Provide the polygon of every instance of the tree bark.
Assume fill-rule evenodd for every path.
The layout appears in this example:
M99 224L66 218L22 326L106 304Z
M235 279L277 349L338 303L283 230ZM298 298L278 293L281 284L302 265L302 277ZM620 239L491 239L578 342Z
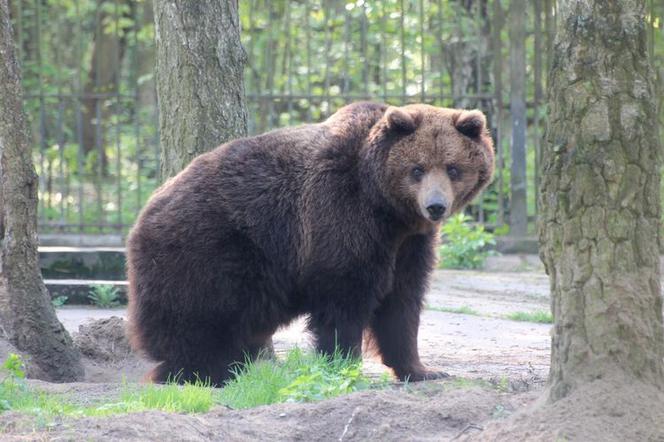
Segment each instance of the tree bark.
M552 342L549 401L555 401L569 395L579 385L617 372L664 389L664 338L658 250L660 226L660 150L652 71L646 53L645 0L587 1L559 1L559 30L555 45L549 84L549 121L543 154L540 229L541 256L551 281L552 307L555 320Z
M243 70L247 57L240 41L240 31L237 0L212 0L190 1L156 0L154 4L157 57L156 74L160 132L162 177L165 179L178 173L196 156L232 139L247 135L247 114L243 78Z
M511 157L510 214L509 222L510 228L510 234L517 236L526 236L528 227L526 173L526 114L525 91L526 76L525 43L526 34L525 32L528 3L524 0L511 0L509 10L510 66L510 106L512 125Z
M30 363L38 368L39 377L52 381L74 381L84 376L79 353L75 350L70 337L58 320L41 277L38 263L37 240L37 178L32 162L27 121L22 108L22 95L19 69L14 50L7 0L0 0L0 110L0 193L0 335L11 342L16 348L30 356Z

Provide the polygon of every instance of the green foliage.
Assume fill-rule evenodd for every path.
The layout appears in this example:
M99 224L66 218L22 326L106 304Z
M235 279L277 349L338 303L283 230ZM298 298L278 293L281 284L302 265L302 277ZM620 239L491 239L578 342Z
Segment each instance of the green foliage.
M8 372L9 376L18 379L25 379L25 366L21 357L21 356L10 352L2 366L2 369Z
M487 257L494 253L486 248L495 245L495 236L489 232L485 231L483 226L479 225L473 226L469 223L473 220L462 213L460 213L451 217L442 227L443 239L443 243L440 249L441 267L449 269L477 269L482 267Z
M97 307L106 308L116 307L120 305L119 294L117 288L111 285L94 285L88 295L88 299Z
M441 307L427 306L426 309L429 310L450 313L463 314L476 316L480 316L480 313L468 306L464 305L459 307Z
M170 412L183 413L196 413L207 412L214 404L214 389L207 383L199 381L192 384L188 382L184 385L169 384L161 386L152 384L144 385L137 389L126 387L123 392L119 406L120 412L154 409ZM110 408L113 409L113 403Z
M52 298L52 304L55 308L62 307L67 301L69 296L61 295L54 298Z
M529 322L540 323L544 323L548 324L553 323L553 318L552 314L548 311L543 310L539 310L534 312L526 312L520 311L507 314L506 318L514 321Z
M58 416L104 416L114 414L144 411L152 409L180 413L192 413L207 412L215 403L214 394L215 390L207 384L200 382L182 385L147 385L125 384L119 401L98 403L84 406L76 404L65 395L44 393L28 386L25 382L25 370L23 362L19 355L10 353L2 365L2 371L8 373L0 384L0 412L11 410L46 418Z
M385 384L385 381L373 382L362 374L360 360L336 353L331 357L318 354L306 353L299 349L294 349L289 352L285 360L281 361L259 359L254 362L247 362L236 371L236 378L228 382L220 393L220 403L235 408L247 408L281 402L306 402L320 400Z

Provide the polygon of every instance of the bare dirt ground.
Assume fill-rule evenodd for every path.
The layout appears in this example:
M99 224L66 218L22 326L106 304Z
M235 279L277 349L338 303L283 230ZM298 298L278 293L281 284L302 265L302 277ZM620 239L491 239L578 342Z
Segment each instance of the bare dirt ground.
M565 417L571 406L561 404L548 415L533 415L537 424L533 428L524 420L542 391L549 365L550 325L511 321L500 318L510 312L548 310L548 281L535 257L512 257L490 262L491 272L437 271L427 300L430 307L447 309L467 306L478 312L479 316L443 312L430 309L424 312L419 335L420 352L424 363L447 371L454 378L443 381L404 385L395 383L393 387L383 391L366 391L313 404L281 404L237 411L218 406L206 414L178 415L155 411L102 418L82 418L36 423L34 418L8 413L0 414L0 440L115 440L242 441L250 440L351 441L537 440L638 440L664 440L664 414L655 421L637 405L646 396L650 405L663 398L655 392L642 392L638 386L616 383L602 388L624 388L628 409L619 403L600 415L586 414L580 424ZM60 393L84 404L117 397L123 381L139 381L151 364L130 352L122 338L123 309L106 310L69 307L58 310L59 318L72 333L85 356L86 383L58 384L30 381L35 387L54 393ZM301 320L274 335L275 350L280 353L296 345L304 348L309 342ZM364 369L372 375L387 370L379 363L366 356ZM592 389L573 401L590 404L598 398ZM90 319L105 319L114 316L118 318L85 324ZM458 381L467 378L488 381L480 383ZM0 353L10 351L0 345Z
M435 272L427 298L428 309L422 315L419 336L420 355L425 364L442 369L451 375L471 378L500 379L505 377L518 384L523 379L545 379L549 365L550 325L506 320L501 318L510 312L523 311L530 312L549 309L548 282L547 276L529 266L526 271L495 271L491 272L439 270ZM134 356L110 359L102 354L91 354L86 360L86 382L98 382L139 381L152 364ZM117 331L98 342L90 339L91 331L84 327L89 320L125 316L125 309L100 309L92 307L73 306L58 309L58 316L70 333L86 337L77 339L88 349L107 346L117 342ZM304 327L304 320L299 320L276 333L273 339L277 355L296 346L308 348L310 341ZM510 262L515 258L501 258L502 262L491 261L494 268L523 269L523 265ZM473 308L480 316L436 311L435 308L453 309L465 306ZM365 358L366 371L377 374L387 370L384 366L370 358Z

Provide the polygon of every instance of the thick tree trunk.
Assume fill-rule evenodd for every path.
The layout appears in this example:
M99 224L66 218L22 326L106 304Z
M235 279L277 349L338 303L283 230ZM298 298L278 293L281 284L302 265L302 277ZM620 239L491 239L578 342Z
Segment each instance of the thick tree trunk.
M211 0L189 1L155 0L154 5L157 54L156 76L159 113L162 175L164 179L174 175L182 169L195 157L231 139L247 135L247 113L244 94L243 73L246 56L240 42L240 31L237 0Z
M660 152L652 73L646 52L645 0L587 1L558 1L559 28L549 83L549 124L543 156L540 231L541 255L551 282L552 304L555 321L552 345L550 402L565 397L582 384L617 373L664 389L664 338L658 252L660 225Z
M0 336L31 357L31 364L37 366L40 377L52 381L73 381L81 378L83 374L79 353L75 349L68 334L58 320L41 277L38 263L37 240L37 177L32 164L27 121L23 112L19 69L14 50L7 0L0 0L0 248Z
M526 69L525 48L527 9L529 3L524 0L511 0L509 10L510 64L510 106L512 125L511 151L510 216L510 235L523 236L527 234L528 221L527 216L526 158L526 110L525 95Z

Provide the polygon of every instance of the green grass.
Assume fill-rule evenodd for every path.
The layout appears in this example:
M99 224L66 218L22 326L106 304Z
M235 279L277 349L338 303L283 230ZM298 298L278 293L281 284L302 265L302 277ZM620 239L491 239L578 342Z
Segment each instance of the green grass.
M386 385L387 380L372 381L361 373L361 360L349 357L336 353L330 357L294 349L289 352L284 360L278 361L261 359L246 364L237 370L237 377L226 385L220 392L220 402L232 408L240 409L282 402L307 402L325 399L352 392Z
M447 307L427 306L426 309L429 310L441 312L461 314L472 315L477 316L481 316L480 312L477 311L468 306L452 307Z
M215 404L214 389L201 383L189 384L181 386L172 384L162 386L126 384L118 400L113 402L106 402L89 405L76 404L70 397L60 394L50 394L33 389L20 380L7 378L0 385L0 411L10 410L43 417L66 416L74 417L91 416L104 416L142 411L154 409L168 412L185 413L193 413L206 412Z
M539 310L534 312L525 312L521 311L510 313L505 316L508 319L515 321L529 322L540 323L547 323L545 324L553 323L553 318L551 313L547 311L543 310Z
M104 416L151 410L158 410L177 413L201 413L209 411L214 405L221 404L234 408L249 408L261 405L283 402L307 402L325 399L365 389L383 387L388 384L389 379L372 380L361 373L361 360L337 354L329 357L294 349L287 354L285 360L269 360L261 359L238 366L237 377L229 382L223 389L216 389L201 381L193 384L142 385L125 383L118 399L101 400L97 403L81 405L67 395L42 392L28 385L24 380L23 363L17 355L10 355L3 365L4 379L0 380L0 412L11 410L36 416L43 420L59 416L79 417L86 416Z

